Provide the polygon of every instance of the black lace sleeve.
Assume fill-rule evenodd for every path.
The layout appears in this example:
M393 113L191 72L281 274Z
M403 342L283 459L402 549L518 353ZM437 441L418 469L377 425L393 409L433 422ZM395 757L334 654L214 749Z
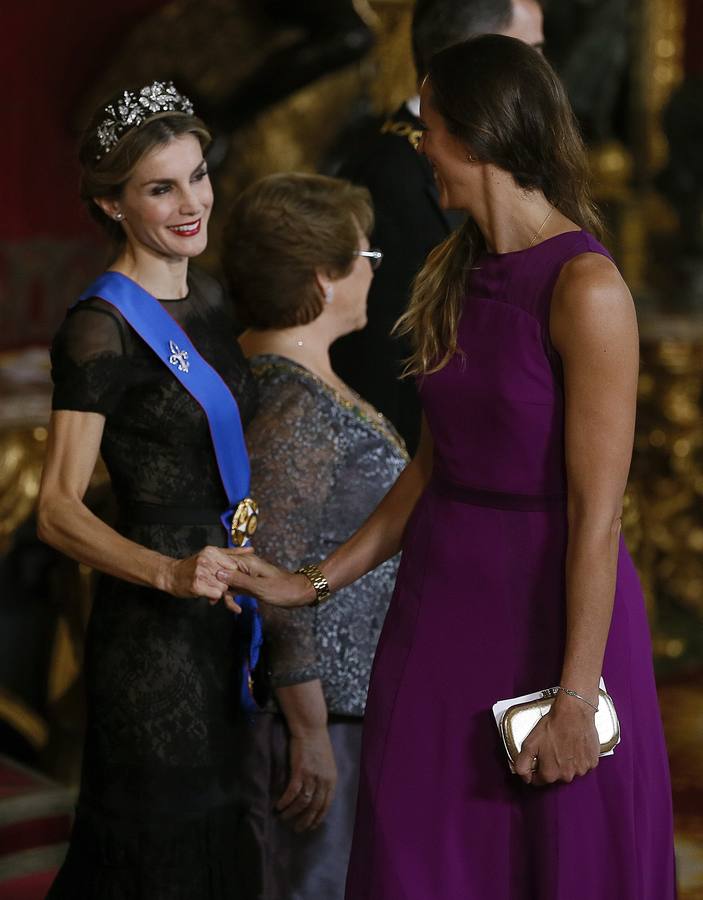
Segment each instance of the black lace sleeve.
M295 379L261 387L261 407L247 433L252 469L252 492L261 508L260 525L254 542L258 553L287 568L294 569L307 562L312 548L319 543L322 516L326 501L333 488L339 441L343 438L325 410L327 405L308 385ZM289 685L319 678L314 628L314 610L307 607L293 610L279 609L261 604L268 643L272 685L277 686Z
M54 410L70 410L102 413L105 417L115 409L124 388L124 371L127 360L125 346L127 325L103 300L95 299L84 301L68 313L54 340L51 350L52 376L54 387L52 406Z

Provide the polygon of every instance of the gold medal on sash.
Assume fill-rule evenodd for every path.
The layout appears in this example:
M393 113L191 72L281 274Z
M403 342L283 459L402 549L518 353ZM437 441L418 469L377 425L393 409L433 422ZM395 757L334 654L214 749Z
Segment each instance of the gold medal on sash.
M240 501L233 513L231 529L231 535L232 541L235 546L240 547L244 545L247 539L251 537L255 533L258 522L258 505L254 499L247 497Z

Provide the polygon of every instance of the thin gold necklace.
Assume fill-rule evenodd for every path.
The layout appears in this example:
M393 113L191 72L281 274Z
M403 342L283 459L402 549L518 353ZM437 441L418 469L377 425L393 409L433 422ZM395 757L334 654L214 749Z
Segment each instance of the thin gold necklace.
M551 206L548 213L539 229L535 234L530 244L529 245L528 249L534 246L537 241L542 233L554 210L554 206Z

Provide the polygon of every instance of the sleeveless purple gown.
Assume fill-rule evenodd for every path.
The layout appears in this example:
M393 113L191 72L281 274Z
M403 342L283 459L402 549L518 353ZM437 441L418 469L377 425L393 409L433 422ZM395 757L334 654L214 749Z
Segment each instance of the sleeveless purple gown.
M490 708L496 700L540 690L559 683L565 636L564 574L566 541L563 389L559 359L548 338L550 297L563 263L584 252L608 253L586 232L569 232L515 253L482 255L473 273L459 329L460 356L421 383L421 398L435 443L434 477L414 510L407 528L396 588L377 650L365 720L360 791L346 900L671 900L675 896L672 821L668 765L653 677L650 640L641 590L629 553L621 542L614 609L602 673L621 720L622 741L612 757L603 758L593 772L568 784L532 789L510 774Z

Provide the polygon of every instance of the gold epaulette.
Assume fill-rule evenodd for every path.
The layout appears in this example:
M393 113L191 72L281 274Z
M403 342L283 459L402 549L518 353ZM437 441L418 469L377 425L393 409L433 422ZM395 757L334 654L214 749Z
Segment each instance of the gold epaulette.
M418 147L423 131L420 129L414 128L411 124L405 121L401 121L389 119L385 121L380 130L382 134L394 134L398 136L406 138L415 151Z

